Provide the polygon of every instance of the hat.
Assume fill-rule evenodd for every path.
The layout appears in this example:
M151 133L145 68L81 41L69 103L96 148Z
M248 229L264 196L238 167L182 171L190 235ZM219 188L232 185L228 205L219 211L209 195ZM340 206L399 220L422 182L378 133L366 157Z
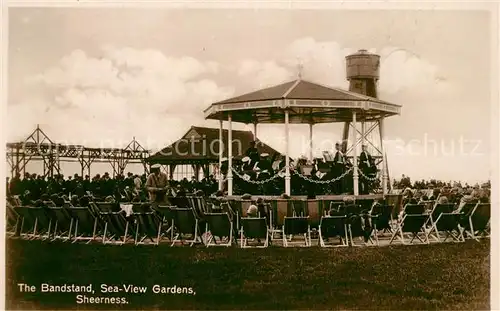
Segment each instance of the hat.
M246 156L242 158L242 162L249 162L250 161L250 157Z
M155 164L151 166L151 168L152 170L156 170L161 168L161 165L159 164Z
M337 141L335 145L338 146L340 146L342 143L339 141Z
M270 155L267 153L263 153L259 156L263 157L267 157Z
M228 158L227 157L223 157L222 159L221 157L221 162L224 162L228 160Z

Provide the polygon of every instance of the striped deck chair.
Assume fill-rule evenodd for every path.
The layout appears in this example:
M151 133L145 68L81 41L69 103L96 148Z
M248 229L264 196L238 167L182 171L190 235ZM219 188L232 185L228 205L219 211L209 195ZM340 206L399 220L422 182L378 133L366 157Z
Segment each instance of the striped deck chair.
M195 244L203 244L203 240L201 238L201 232L198 220L192 208L172 208L172 224L173 230L171 230L171 240L172 242L171 246L174 246L177 241L180 241L183 246L184 242L189 243L191 247ZM186 235L191 235L191 240L185 240L184 237Z
M347 247L349 239L348 239L347 216L343 215L344 216L322 216L319 226L318 230L319 234L319 243L321 247ZM337 238L337 236L340 240L340 244L327 244L329 238Z
M104 224L104 231L102 240L103 244L115 244L122 245L126 243L131 237L131 235L135 235L135 230L132 230L131 221L127 219L124 210L119 212L100 212L101 218Z
M6 209L6 225L7 235L13 236L17 234L18 233L18 229L20 225L21 219L20 215L16 212L16 208L9 204L7 204Z
M205 216L206 224L205 235L207 240L206 247L215 246L224 246L228 247L233 244L234 232L234 227L232 219L228 213L206 213ZM217 244L216 237L220 239L221 244Z
M132 213L136 223L135 234L135 245L144 244L150 244L145 242L146 238L150 240L152 244L157 245L159 244L161 238L162 226L162 219L155 212L151 211L152 212L146 212Z
M264 248L268 247L269 243L269 238L270 234L269 229L267 224L267 220L265 217L259 218L243 217L241 219L240 242L241 248ZM259 243L259 240L263 240L263 245L258 245L248 246L248 240L250 239L257 240Z
M456 213L452 213L444 212L439 215L437 219L433 222L433 226L429 234L433 231L438 242L446 242L450 237L456 242L463 242L465 241L462 230L460 226L460 219L461 215ZM444 240L441 239L440 232L445 234Z
M88 245L92 241L96 240L97 236L97 232L98 218L94 215L89 207L73 207L68 209L69 212L72 218L73 224L72 231L74 228L73 235L73 243L78 242L76 241L86 240Z
M73 226L73 219L68 209L63 207L48 207L51 217L54 224L53 237L52 241L59 239L59 240L68 241L71 239L71 235Z
M439 237L439 233L438 232L436 237L434 234L436 231L435 224L437 220L442 213L452 213L454 209L455 205L456 204L449 203L445 203L447 204L435 204L430 212L428 221L427 222L425 226L430 226L430 229L427 234L433 237L436 241L440 241Z
M204 219L204 215L208 212L208 208L204 197L198 196L187 196L188 201L190 206L196 214L199 219Z
M464 229L467 235L471 235L472 239L477 240L482 237L490 237L490 229L491 207L491 203L478 203L475 207L468 218L468 223Z
M410 210L411 213L407 213L403 216L402 220L397 223L397 227L394 232L389 243L391 245L398 236L402 244L414 244L413 242L416 238L418 240L423 244L429 244L428 235L424 232L425 225L429 218L429 214L418 214L414 213L414 210ZM410 234L411 239L408 243L405 237L405 234ZM420 238L419 234L423 234L425 241Z
M309 222L309 217L290 217L284 216L284 223L282 229L282 238L284 247L292 246L293 237L298 235L304 237L305 241L305 247L311 247L311 232ZM302 246L299 244L295 244L293 246ZM290 239L287 238L290 237Z

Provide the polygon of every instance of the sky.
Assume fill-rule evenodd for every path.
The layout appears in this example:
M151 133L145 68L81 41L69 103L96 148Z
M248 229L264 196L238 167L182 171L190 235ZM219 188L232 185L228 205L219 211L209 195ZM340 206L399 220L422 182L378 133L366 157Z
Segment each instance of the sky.
M216 101L295 79L301 63L303 79L335 87L348 88L345 72L345 56L361 48L381 55L381 75L378 87L380 99L403 106L401 116L389 117L385 123L385 142L391 178L406 174L414 179L431 178L477 182L490 178L491 131L490 122L491 97L490 18L487 11L439 11L435 10L373 11L227 9L209 10L196 9L9 8L8 66L7 141L21 141L39 125L56 142L91 146L124 147L135 137L145 147L156 151L181 137L192 125L218 127L218 122L204 119L203 110ZM283 152L284 126L262 124L258 129L258 138ZM315 154L321 154L320 142L326 139L336 140L341 137L341 124L327 124L314 126ZM308 125L295 125L290 127L292 158L302 154L301 142L308 138ZM232 128L245 129L245 125L236 124ZM79 172L78 167L67 167Z

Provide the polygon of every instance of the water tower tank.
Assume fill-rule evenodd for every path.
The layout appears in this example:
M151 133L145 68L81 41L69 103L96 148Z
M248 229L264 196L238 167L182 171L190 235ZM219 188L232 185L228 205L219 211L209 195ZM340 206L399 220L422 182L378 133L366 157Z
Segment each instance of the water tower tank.
M353 54L346 56L346 67L347 79L350 83L349 90L354 92L373 97L377 97L377 93L376 84L379 78L380 66L380 56L375 54L370 53L366 50L360 50Z

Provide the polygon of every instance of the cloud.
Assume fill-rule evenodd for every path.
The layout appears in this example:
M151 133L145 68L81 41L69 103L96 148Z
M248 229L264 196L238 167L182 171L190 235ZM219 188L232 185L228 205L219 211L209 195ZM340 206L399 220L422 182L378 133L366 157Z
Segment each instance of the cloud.
M154 149L161 148L164 142L178 137L192 124L204 121L201 111L211 103L233 95L233 90L219 85L210 77L219 71L219 64L212 61L204 62L191 57L170 57L157 50L143 50L105 46L100 56L92 56L81 50L75 50L61 59L58 63L39 74L28 79L30 87L44 89L45 99L35 101L27 99L9 107L9 114L12 118L23 121L19 123L14 131L10 131L9 137L13 139L22 139L38 124L43 124L55 141L70 141L74 143L100 144L104 138L117 144L125 144L135 136L139 139L146 140L155 145ZM31 118L24 118L29 111L37 111Z
M328 41L317 41L309 36L292 42L282 50L274 60L258 61L250 58L240 62L238 73L242 78L246 78L251 87L257 88L260 84L273 84L282 82L286 79L292 79L298 76L299 64L302 65L302 75L304 79L315 81L328 85L344 88L348 88L348 82L346 78L346 72L345 57L355 52L354 48L342 47L338 42ZM369 52L376 53L381 56L380 72L381 76L379 87L381 93L393 94L398 92L417 87L430 87L443 89L448 86L446 77L439 71L438 67L423 59L410 51L396 47L386 47L378 51L373 48L368 48ZM260 81L262 77L266 78L264 83Z

